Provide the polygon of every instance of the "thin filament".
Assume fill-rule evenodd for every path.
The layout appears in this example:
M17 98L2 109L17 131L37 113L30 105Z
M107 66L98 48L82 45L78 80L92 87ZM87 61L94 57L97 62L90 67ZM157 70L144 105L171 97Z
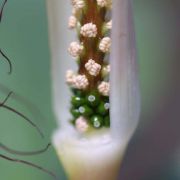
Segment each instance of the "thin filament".
M41 136L43 139L44 136L42 132L38 126L27 117L23 114L15 109L9 106L5 105L5 101L6 103L12 93L11 91L2 103L0 103L0 107L4 108L16 114L21 117L34 127L38 132Z
M4 1L0 10L0 22L1 22L3 14L3 11L5 6L7 2L7 0L4 0Z
M6 56L4 52L0 49L0 53L8 63L9 65L9 70L8 74L11 74L12 72L12 64L10 59Z
M6 156L2 154L0 154L0 158L13 162L14 162L27 165L37 169L46 173L53 177L55 179L57 179L56 175L52 172L40 166L27 161L22 160L14 158L11 158Z
M50 143L44 148L40 150L28 152L23 151L19 151L11 149L5 145L1 143L0 144L0 149L2 149L8 152L9 153L16 155L24 156L28 156L37 155L43 153L47 151L51 145Z

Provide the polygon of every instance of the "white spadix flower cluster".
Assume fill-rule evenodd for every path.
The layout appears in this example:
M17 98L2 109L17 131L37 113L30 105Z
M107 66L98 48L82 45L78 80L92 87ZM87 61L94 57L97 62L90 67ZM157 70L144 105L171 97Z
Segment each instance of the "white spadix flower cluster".
M83 50L83 46L77 42L71 42L70 46L69 46L68 50L70 54L71 55L75 58L76 58L81 54Z
M105 81L102 82L99 84L98 89L101 94L105 96L109 96L110 88L110 84L107 82L103 82Z
M81 29L80 33L85 37L96 37L97 33L97 28L95 24L91 23L86 23L88 24L84 24L81 28Z
M71 86L78 89L86 89L89 84L88 80L85 75L79 75L75 74L72 70L67 70L66 75L66 82Z
M99 73L101 69L101 65L95 62L95 61L91 59L89 60L88 61L85 65L86 70L88 71L90 75L95 76L97 76Z

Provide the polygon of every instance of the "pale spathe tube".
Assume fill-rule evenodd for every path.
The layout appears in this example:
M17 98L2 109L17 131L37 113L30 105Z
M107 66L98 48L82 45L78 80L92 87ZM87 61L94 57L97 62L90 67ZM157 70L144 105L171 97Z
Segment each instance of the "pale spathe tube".
M81 180L109 180L109 179L113 180L117 179L119 167L125 150L130 138L135 130L139 117L139 84L137 74L137 69L136 54L132 16L131 4L130 0L114 0L112 14L113 18L112 39L112 46L110 64L111 62L111 73L110 77L111 91L110 97L111 103L111 125L110 130L103 130L91 137L79 136L68 123L69 114L68 111L68 104L70 96L69 90L65 83L64 76L66 69L75 64L67 53L68 43L75 37L67 31L67 20L70 13L70 3L66 0L47 0L49 25L50 40L52 56L52 75L53 81L54 107L58 122L61 126L54 134L53 139L54 145L58 155L61 160L69 179Z

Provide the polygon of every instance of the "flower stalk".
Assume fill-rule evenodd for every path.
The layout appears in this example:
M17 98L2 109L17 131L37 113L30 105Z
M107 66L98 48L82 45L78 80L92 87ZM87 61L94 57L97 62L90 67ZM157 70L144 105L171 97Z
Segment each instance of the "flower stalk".
M52 56L53 83L55 110L58 120L61 126L55 133L53 137L53 141L58 155L62 162L69 179L87 180L91 179L96 180L117 179L119 167L125 150L130 138L135 130L139 117L139 86L137 74L137 69L136 54L131 4L130 0L113 0L113 5L111 0L99 0L95 1L89 0L72 0L73 10L72 15L68 17L69 14L62 10L70 6L67 1L52 0L47 2L49 23L49 27ZM77 60L74 61L66 55L65 46L68 42L73 40L74 36L66 36L67 32L63 31L65 19L69 19L68 27L71 29L77 29L79 42L75 41L71 43L68 50L70 55ZM64 75L66 72L66 81L72 90L73 96L72 96L64 82ZM72 106L71 111L72 117L68 111L70 100ZM105 14L110 11L112 15L112 20ZM68 70L69 67L77 69L76 73L72 70ZM67 121L73 117L72 125ZM112 27L111 37L109 35L109 31ZM64 5L62 9L61 3ZM111 44L111 39L112 37L112 47ZM109 94L110 96L110 104L109 101Z

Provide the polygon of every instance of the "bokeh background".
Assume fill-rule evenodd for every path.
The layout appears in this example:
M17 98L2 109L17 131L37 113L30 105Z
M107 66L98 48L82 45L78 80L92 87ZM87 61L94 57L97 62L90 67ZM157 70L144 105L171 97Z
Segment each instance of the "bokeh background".
M137 38L142 99L142 110L140 122L137 130L130 144L125 156L120 173L119 179L130 180L180 180L180 73L180 0L133 0L134 15ZM3 22L0 25L0 47L8 56L11 60L13 65L13 71L12 75L8 75L8 65L0 56L0 98L1 102L5 98L9 91L13 91L14 93L7 103L9 105L22 112L29 117L41 127L45 134L45 139L41 140L36 131L21 118L14 114L4 109L0 108L0 141L12 148L19 150L32 150L39 149L45 146L51 139L52 132L57 127L52 107L51 81L50 70L50 53L48 41L48 26L45 0L9 0L4 10ZM35 169L22 165L10 162L0 159L0 180L49 180L53 178ZM54 150L51 147L46 153L36 156L19 158L33 162L49 169L55 172L60 180L66 180L62 166L57 158ZM8 155L12 157L17 157L0 150L0 153ZM4 1L0 0L1 5Z

